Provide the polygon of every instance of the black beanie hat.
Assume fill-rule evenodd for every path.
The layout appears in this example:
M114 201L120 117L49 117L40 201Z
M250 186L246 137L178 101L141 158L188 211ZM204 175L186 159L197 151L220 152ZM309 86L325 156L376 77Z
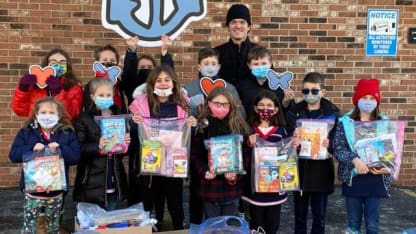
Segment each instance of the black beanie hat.
M249 10L245 5L241 4L234 4L236 5L232 5L228 11L226 18L226 25L228 26L231 21L235 19L243 19L249 24L247 25L251 25L251 19Z

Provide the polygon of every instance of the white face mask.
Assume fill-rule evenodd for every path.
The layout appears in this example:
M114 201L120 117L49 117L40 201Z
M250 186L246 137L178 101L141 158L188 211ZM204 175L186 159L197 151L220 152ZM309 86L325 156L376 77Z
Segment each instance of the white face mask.
M59 120L57 115L51 114L40 114L37 116L37 120L41 127L41 128L46 129L51 129L57 125L58 121Z
M167 97L173 94L173 88L163 89L154 88L154 92L153 93L160 97Z

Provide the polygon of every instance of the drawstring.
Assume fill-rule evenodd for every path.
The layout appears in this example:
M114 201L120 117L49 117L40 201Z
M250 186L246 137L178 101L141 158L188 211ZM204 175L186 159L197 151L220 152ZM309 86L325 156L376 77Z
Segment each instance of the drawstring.
M250 231L252 232L249 234L266 234L265 230L260 226L259 226L256 231L255 229Z

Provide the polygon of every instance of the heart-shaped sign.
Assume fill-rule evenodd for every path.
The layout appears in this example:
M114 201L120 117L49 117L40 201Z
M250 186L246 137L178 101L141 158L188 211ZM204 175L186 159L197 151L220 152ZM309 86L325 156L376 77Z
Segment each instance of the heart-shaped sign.
M214 82L211 78L207 77L204 77L200 79L200 86L203 93L207 96L208 96L211 91L215 88L218 87L222 87L226 88L226 81L222 79L216 79Z
M46 87L47 87L46 80L51 76L56 76L56 72L54 68L50 66L47 66L43 68L41 66L37 65L31 65L29 68L29 74L34 75L36 76L37 82L38 87L42 89Z
M279 87L283 88L281 89L286 89L290 88L290 83L293 78L294 78L294 74L291 72L285 72L280 74L271 69L270 68L267 72L266 76L269 82L268 81L269 87L270 89L275 90Z

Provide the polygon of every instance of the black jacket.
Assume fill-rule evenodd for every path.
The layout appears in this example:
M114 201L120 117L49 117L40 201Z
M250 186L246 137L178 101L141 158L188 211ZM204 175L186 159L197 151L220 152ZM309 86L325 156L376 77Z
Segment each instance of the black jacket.
M101 115L101 111L94 110L96 105L94 105L89 111L83 112L79 115L74 124L78 140L81 145L81 159L77 168L77 173L75 181L73 197L74 201L83 202L88 202L98 204L103 207L106 207L106 189L107 169L108 161L107 157L99 154L99 140L101 136L101 132L100 128L94 119L94 116ZM123 200L126 193L127 185L127 178L122 161L123 155L113 155L114 159L114 171L116 192L119 201ZM121 112L113 105L111 109L115 115Z
M335 171L333 158L325 160L311 160L299 159L298 164L301 190L305 192L311 192L332 193L334 190ZM307 103L303 101L298 103L286 113L287 129L291 135L296 127L296 119L307 118ZM322 98L320 104L319 115L316 119L332 119L336 120L339 114L339 109L335 105L325 98ZM331 143L333 138L334 128L333 128L328 137ZM332 153L332 148L328 147L328 152Z

